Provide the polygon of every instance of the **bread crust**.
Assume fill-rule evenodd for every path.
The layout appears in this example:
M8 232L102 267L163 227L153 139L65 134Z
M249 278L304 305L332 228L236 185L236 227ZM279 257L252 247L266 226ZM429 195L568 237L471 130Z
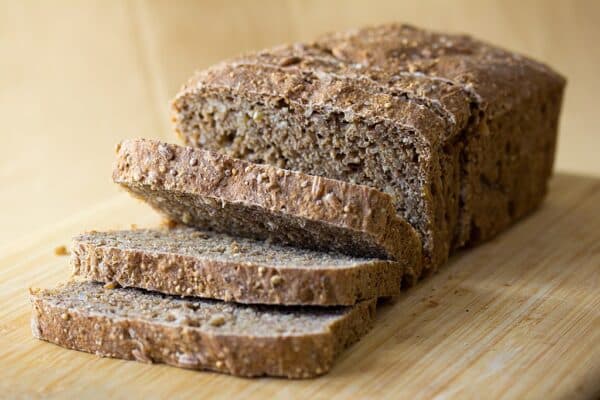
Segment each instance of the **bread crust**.
M476 244L494 236L538 207L547 192L547 182L552 173L562 99L566 82L565 78L544 64L522 55L499 48L465 35L442 34L400 24L389 24L325 35L316 42L318 46L327 49L339 59L347 63L362 63L392 74L409 72L425 76L432 81L445 80L460 88L467 99L470 112L469 121L465 126L457 125L461 149L459 161L460 179L458 189L456 225L444 241L450 244L449 251ZM446 105L449 98L432 91L431 95Z
M238 334L234 328L219 334L220 329L226 329L230 319L238 318L237 324L244 324L236 314L238 309L251 306L229 305L230 315L219 308L213 316L208 310L210 321L196 321L197 326L191 323L171 323L154 319L146 315L132 317L117 310L102 312L95 310L90 311L90 299L98 295L107 307L109 302L122 304L119 295L131 303L139 302L142 297L163 298L159 295L126 289L103 289L98 285L90 283L70 283L53 290L31 290L30 300L33 306L32 331L35 337L68 348L103 356L150 363L163 363L184 368L215 371L244 377L267 376L277 376L291 378L308 378L324 374L330 370L336 357L342 350L358 340L372 327L375 310L375 301L362 302L352 307L338 309L296 310L289 324L301 324L309 319L323 319L318 329L302 333L248 333L248 327L242 327ZM272 308L263 308L252 311L260 318L266 314L289 313ZM197 307L208 300L169 300L187 303L177 307ZM145 311L163 313L165 308L151 307ZM64 298L81 296L89 300L71 300L67 302ZM209 308L219 302L201 306ZM127 291L127 298L122 295L123 291Z
M136 287L172 295L211 298L250 304L310 305L328 306L339 305L351 305L366 299L394 296L399 293L404 270L400 263L374 259L359 259L346 256L297 249L207 232L198 232L188 228L178 228L170 231L146 230L107 232L92 232L75 237L72 244L70 261L74 274L89 280L117 284L124 287ZM197 251L190 255L189 249L207 248L211 251ZM413 275L407 274L404 281L410 281Z
M113 173L113 180L170 218L186 225L260 239L268 239L297 246L325 250L335 250L346 254L394 260L416 271L421 269L421 242L412 227L397 215L390 196L373 188L281 169L268 165L259 165L228 157L219 153L142 139L125 140L118 146L116 163Z
M179 135L189 145L206 147L244 158L264 158L265 162L343 180L354 179L382 190L396 181L395 200L399 213L416 228L422 238L425 271L432 272L455 250L490 238L536 208L544 197L554 158L558 122L565 79L543 64L463 35L440 34L401 24L388 24L325 35L313 42L282 46L239 57L196 74L181 90L173 101L173 122ZM294 151L286 141L298 124L308 131L313 112L321 113L325 126L338 115L342 124L361 124L358 137L371 135L374 127L385 125L384 132L393 132L403 144L394 150L377 131L369 144L381 145L377 152L392 152L388 158L369 164L375 153L335 129L326 137L307 140L300 151ZM261 121L253 121L236 136L227 124L227 115L234 111L226 99L245 104L241 110L260 110L261 115L276 116L267 128ZM344 151L359 158L371 171L363 174L345 166L346 158L318 158L318 162L303 162L306 152L335 151L339 142ZM419 168L396 179L389 178L376 166L383 164L394 171L393 160L413 151ZM260 135L267 130L279 131L263 142ZM202 122L207 117L214 125L207 129ZM278 128L288 121L291 128ZM249 132L257 136L249 142Z

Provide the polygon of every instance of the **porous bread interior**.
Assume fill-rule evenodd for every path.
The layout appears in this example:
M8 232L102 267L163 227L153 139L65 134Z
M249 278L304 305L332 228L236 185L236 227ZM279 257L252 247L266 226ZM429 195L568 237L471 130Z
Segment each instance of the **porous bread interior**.
M198 328L202 331L243 336L265 337L302 335L328 332L330 325L343 318L353 307L310 307L251 305L253 306L215 300L182 298L136 289L106 289L100 284L88 282L70 282L53 289L40 291L34 295L51 305L75 312L110 318L137 320L173 326ZM213 323L216 316L221 320L218 324Z
M208 231L204 232L191 228L179 227L174 229L154 230L141 229L124 231L94 232L80 235L75 239L77 243L88 243L99 246L119 248L128 251L141 251L145 253L167 253L225 262L238 262L276 266L280 268L299 268L348 267L373 261L373 259L354 257L334 252L323 252L240 237L233 237L226 234Z
M284 168L373 187L392 195L398 213L420 232L424 233L424 250L431 251L432 243L429 234L431 227L430 212L423 193L423 186L427 184L426 177L419 169L419 157L429 157L426 148L412 138L412 134L394 126L383 123L370 125L356 117L349 123L343 113L329 112L312 109L308 117L302 108L280 101L270 105L250 102L241 94L234 97L226 95L219 96L203 94L187 101L188 106L181 111L178 126L187 129L181 134L186 144L222 152L230 156L258 163L264 163Z
M272 240L282 243L325 251L337 250L347 254L386 259L390 257L377 241L362 232L337 227L331 224L296 217L284 212L278 212L251 205L207 199L188 193L158 190L146 185L137 184L133 182L122 182L131 192L150 204L158 211L178 221L184 221L188 225L223 232L233 233L261 240Z

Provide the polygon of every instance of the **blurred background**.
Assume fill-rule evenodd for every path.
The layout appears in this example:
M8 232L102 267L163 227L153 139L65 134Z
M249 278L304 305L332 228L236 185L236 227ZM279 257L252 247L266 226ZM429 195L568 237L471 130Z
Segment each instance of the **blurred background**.
M308 40L324 32L392 21L400 21L434 29L467 33L546 62L565 75L569 80L563 112L556 169L560 171L600 176L600 140L597 101L600 91L600 23L600 1L521 0L387 1L299 1L166 1L61 1L22 1L0 0L0 133L3 150L0 159L0 207L2 219L0 244L58 223L93 205L111 198L119 191L110 178L115 143L126 137L160 137L169 141L176 140L170 128L168 103L180 86L194 71L242 52L286 42Z

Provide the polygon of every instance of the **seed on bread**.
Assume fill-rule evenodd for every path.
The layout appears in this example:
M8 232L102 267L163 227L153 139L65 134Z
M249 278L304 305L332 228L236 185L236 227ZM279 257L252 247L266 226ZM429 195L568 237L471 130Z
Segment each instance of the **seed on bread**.
M226 321L224 316L222 315L216 315L212 317L209 322L211 326L219 327L225 324Z
M163 157L168 161L172 160L175 158L175 154L172 151L167 145L162 145L164 146L159 146L158 149L159 154Z
M188 213L183 213L183 216L182 214L181 219L184 224L188 224L191 223L192 219L191 215Z
M271 285L275 287L281 285L283 282L283 278L279 275L275 275L270 278Z
M116 282L112 281L108 282L107 282L102 286L106 289L108 289L110 290L118 288L119 286Z
M232 241L229 248L231 253L236 254L241 252L241 249L239 245L236 241Z

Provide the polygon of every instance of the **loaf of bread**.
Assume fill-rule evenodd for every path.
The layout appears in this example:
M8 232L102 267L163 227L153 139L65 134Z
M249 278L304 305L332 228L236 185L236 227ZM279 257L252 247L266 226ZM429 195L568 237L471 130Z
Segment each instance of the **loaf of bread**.
M211 300L189 300L132 289L106 289L100 284L71 282L51 290L32 290L30 296L33 307L32 330L35 337L69 348L102 356L133 360L149 363L163 363L185 368L210 370L242 376L280 376L292 378L306 378L324 374L330 369L337 354L364 335L372 325L375 313L375 301L361 302L352 307L302 307L248 306Z
M447 259L451 251L490 238L537 207L543 199L553 163L558 119L565 80L546 66L525 57L489 45L463 35L438 34L403 25L391 24L323 36L312 43L283 46L240 57L199 73L187 83L173 101L173 118L176 131L188 145L219 151L234 157L376 188L393 196L397 213L416 228L422 238L426 271L433 270Z
M188 148L144 139L123 141L118 147L113 180L172 220L188 226L169 230L141 230L88 233L75 238L71 260L75 274L103 284L72 282L52 290L32 290L34 336L63 346L104 356L218 371L243 376L312 377L329 371L336 355L363 335L372 326L377 297L395 295L402 286L436 270L454 251L490 238L537 207L543 199L553 163L565 79L545 65L465 36L437 34L397 23L327 35L311 43L290 45L243 56L198 73L183 87L172 103L174 127ZM195 296L238 302L234 303L190 297Z
M295 246L330 251L335 250L351 255L394 260L419 274L421 259L421 245L415 230L396 213L391 196L370 187L290 171L267 165L259 165L229 157L218 153L142 139L124 141L118 146L116 163L113 173L113 180L170 218L183 224L236 235L288 243Z
M243 303L293 305L352 305L361 300L398 295L404 270L399 263L374 259L357 258L329 252L319 252L247 239L211 232L201 232L186 227L167 230L142 230L107 232L91 232L74 237L71 254L71 263L74 274L89 280L117 284L124 287L135 287L175 295L218 299ZM412 276L403 279L410 281Z

